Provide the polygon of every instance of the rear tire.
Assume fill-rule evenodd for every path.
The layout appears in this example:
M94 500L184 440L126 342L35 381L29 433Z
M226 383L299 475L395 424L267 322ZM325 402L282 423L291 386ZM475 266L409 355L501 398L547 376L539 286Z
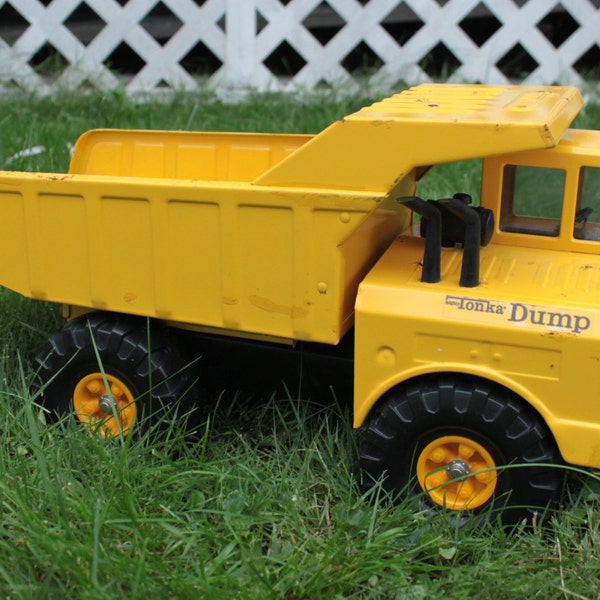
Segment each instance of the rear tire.
M418 497L425 500L429 506L494 519L501 513L503 524L512 525L555 506L560 495L564 478L562 469L555 467L561 461L553 437L540 416L510 392L489 382L474 378L462 380L449 377L445 378L424 378L392 390L377 405L362 440L360 456L364 487L368 489L381 479L384 489L394 497Z
M198 407L200 397L186 361L178 350L167 329L146 319L113 313L96 312L85 315L69 322L51 336L33 361L36 373L32 388L32 395L46 410L51 421L72 414L87 429L98 432L106 438L165 427Z

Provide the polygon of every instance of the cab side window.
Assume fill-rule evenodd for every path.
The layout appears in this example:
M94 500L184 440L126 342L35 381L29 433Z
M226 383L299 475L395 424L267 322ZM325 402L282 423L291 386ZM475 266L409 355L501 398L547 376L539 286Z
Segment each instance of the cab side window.
M596 241L600 241L600 168L596 167L583 167L580 171L578 188L579 192L575 216L575 221L573 233L573 238Z
M502 210L500 218L500 229L507 232L556 237L560 234L560 228L565 180L565 171L560 169L514 165L508 165L504 167L502 201Z

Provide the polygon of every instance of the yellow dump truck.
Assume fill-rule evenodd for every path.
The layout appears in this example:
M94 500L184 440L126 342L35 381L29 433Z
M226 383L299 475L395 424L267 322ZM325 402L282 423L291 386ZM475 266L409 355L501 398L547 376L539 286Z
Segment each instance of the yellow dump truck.
M254 372L290 356L307 366L339 365L353 382L355 428L364 428L360 452L364 487L380 482L393 495L411 495L446 509L491 514L499 507L510 523L556 501L565 463L600 470L600 132L567 129L583 104L579 91L570 87L423 85L404 91L351 114L315 136L95 130L78 139L68 174L0 172L0 284L29 297L63 304L66 324L48 340L36 359L33 395L51 416L73 413L84 426L108 435L124 435L157 422L159 411L198 402L198 389L218 362L231 378L250 354ZM436 164L482 158L480 200L472 204L469 189L445 199L425 200L417 196L418 180ZM194 363L188 348L199 341L202 358Z

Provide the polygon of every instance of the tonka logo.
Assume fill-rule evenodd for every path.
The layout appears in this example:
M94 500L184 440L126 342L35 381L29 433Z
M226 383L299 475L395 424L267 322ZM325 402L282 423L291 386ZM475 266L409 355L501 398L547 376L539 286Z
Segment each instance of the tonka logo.
M497 315L505 317L506 321L512 324L521 324L565 331L575 334L579 334L589 329L592 324L590 317L582 314L576 314L568 312L562 312L549 308L515 302L506 303L477 298L448 295L446 299L446 304L459 310L471 313L479 313L483 315Z
M512 303L512 305L508 321L513 322L527 322L534 325L571 330L572 333L577 334L590 328L591 322L590 318L584 315L555 312L548 310L542 310L538 307L535 308L526 304L516 303Z
M460 310L465 310L471 312L489 313L503 315L506 309L506 305L504 303L492 302L486 299L481 299L457 296L446 296L446 304L454 306Z

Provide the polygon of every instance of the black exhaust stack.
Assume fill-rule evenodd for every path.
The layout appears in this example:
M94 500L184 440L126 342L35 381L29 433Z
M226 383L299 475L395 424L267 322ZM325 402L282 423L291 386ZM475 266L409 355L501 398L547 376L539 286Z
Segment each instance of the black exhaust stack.
M401 204L419 214L422 218L427 220L428 226L425 238L425 245L421 281L427 283L438 283L441 279L440 271L441 259L441 249L442 227L441 213L435 206L418 197L403 197L396 200Z
M489 209L469 206L472 200L468 194L457 193L451 198L425 201L417 197L398 198L398 202L409 208L421 216L420 233L425 239L425 248L423 262L423 271L421 281L429 283L436 283L440 281L441 246L454 247L458 245L463 247L463 258L459 285L463 287L475 287L479 285L480 262L480 246L485 246L490 242L494 228L494 213Z
M464 239L463 246L463 258L459 285L463 287L477 287L479 283L480 249L481 231L481 219L479 213L473 208L468 206L464 198L457 195L458 197L448 199L438 200L438 202L465 223Z

